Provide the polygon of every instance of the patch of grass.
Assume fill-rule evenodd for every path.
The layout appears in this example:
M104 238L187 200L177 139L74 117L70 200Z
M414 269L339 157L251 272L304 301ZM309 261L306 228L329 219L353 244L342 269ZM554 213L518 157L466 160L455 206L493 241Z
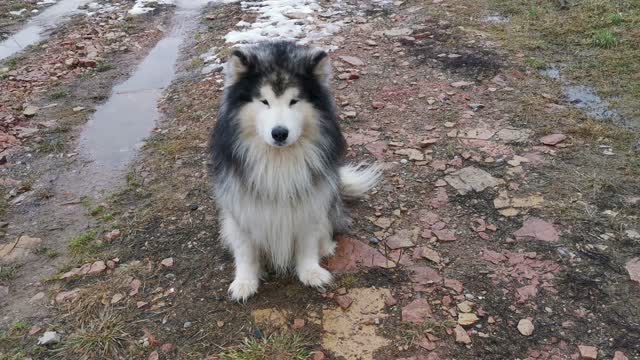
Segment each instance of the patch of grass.
M48 154L56 153L60 153L64 152L66 145L64 141L60 139L53 139L51 140L46 140L41 143L37 145L36 150L41 153Z
M609 17L609 21L612 25L617 26L621 25L623 23L623 19L621 14L615 13L617 14L611 14Z
M94 217L97 217L105 213L106 209L103 205L99 205L94 207L89 210L89 214Z
M350 274L342 277L341 282L341 286L346 288L350 288L354 287L357 283L358 282L358 278L355 276Z
M68 93L64 91L57 91L50 94L49 97L50 100L59 100L67 97L68 95Z
M526 59L525 59L524 63L529 66L537 70L542 70L546 68L547 68L547 64L543 61L539 59L531 57Z
M83 234L79 235L75 237L69 242L68 247L71 254L75 256L90 255L94 254L97 250L97 245L94 240L96 239L97 233L94 231L90 231Z
M616 34L610 30L606 29L601 29L594 32L592 38L592 42L593 46L607 49L614 47L618 44L618 39Z
M108 63L100 63L96 66L95 71L98 72L105 72L111 70L115 68L114 66Z
M46 188L40 188L35 191L34 196L37 200L46 200L50 199L54 197L54 193L52 189Z
M19 333L23 332L28 328L28 324L24 321L21 320L16 322L11 326L11 332L15 333Z
M18 269L18 267L13 265L6 265L4 266L0 266L0 282L7 282L11 280L16 276Z
M311 352L308 347L308 344L302 336L298 335L275 335L275 334L263 339L246 339L241 347L225 351L222 355L223 360L261 360L265 359L300 360L305 360L311 358Z
M49 258L55 258L59 256L60 254L59 252L53 249L51 249L45 246L40 246L35 249L34 248L34 253L37 255L45 256Z
M126 331L127 323L110 309L107 309L100 313L99 317L76 331L69 336L60 348L56 350L62 358L69 359L87 360L100 359L115 359L122 358L128 345L132 342L129 335Z

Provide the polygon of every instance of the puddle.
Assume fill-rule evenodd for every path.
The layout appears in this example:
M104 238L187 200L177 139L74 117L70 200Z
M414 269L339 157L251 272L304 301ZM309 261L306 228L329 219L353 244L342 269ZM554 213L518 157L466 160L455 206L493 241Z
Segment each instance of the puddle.
M541 75L550 79L561 82L563 94L567 101L583 111L588 115L598 120L611 120L622 124L626 124L624 117L618 112L610 107L610 103L598 96L593 87L581 85L576 85L572 84L562 76L560 68L552 66L539 72Z
M184 1L176 3L177 8L172 29L167 36L160 40L147 56L136 68L130 78L113 88L111 96L106 103L98 107L81 133L78 149L79 156L86 161L86 166L73 176L82 183L73 185L74 192L89 195L99 196L96 191L106 192L122 180L123 174L144 143L144 139L150 135L161 115L157 107L163 93L176 76L176 66L182 45L189 31L195 28L200 10L208 1Z
M32 18L23 29L8 38L0 43L0 60L5 59L46 38L44 32L62 22L66 17L80 12L78 7L90 1L91 0L63 0L46 9L40 14Z

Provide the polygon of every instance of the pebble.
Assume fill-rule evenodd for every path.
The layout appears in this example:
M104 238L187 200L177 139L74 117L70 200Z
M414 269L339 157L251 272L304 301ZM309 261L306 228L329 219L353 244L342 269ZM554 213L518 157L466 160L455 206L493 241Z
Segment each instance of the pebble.
M171 256L170 258L167 258L161 261L161 265L165 267L173 267L174 265L174 260Z
M58 333L54 331L47 331L39 338L38 339L38 345L45 345L56 344L60 342L61 340L61 335Z
M525 336L529 336L533 334L535 328L531 320L527 319L521 319L518 324L517 328L520 333Z
M469 344L472 342L471 339L465 330L459 325L457 325L454 329L455 337L455 341L459 343L465 344Z
M593 346L579 345L578 348L580 354L580 358L582 359L589 360L596 360L598 355L598 348Z

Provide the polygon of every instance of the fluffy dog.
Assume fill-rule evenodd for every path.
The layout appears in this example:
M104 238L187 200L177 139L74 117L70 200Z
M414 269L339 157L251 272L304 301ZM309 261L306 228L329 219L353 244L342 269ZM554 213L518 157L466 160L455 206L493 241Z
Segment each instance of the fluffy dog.
M334 254L333 233L345 230L351 222L343 206L343 199L361 197L376 184L381 174L378 166L344 165L341 160L345 152L346 142L341 132L332 95L329 86L331 75L329 58L325 52L283 41L263 43L235 50L225 67L225 91L217 122L211 136L210 149L212 156L210 171L220 218L221 237L233 253L235 261L235 278L228 290L232 299L242 301L256 293L266 260L277 270L287 270L293 266L300 281L307 286L322 287L331 282L332 274L320 265L320 258Z

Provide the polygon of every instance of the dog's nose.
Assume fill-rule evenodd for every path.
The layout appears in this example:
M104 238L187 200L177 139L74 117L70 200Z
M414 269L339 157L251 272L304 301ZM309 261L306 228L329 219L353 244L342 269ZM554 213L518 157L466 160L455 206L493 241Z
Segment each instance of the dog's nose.
M287 140L288 134L289 132L287 128L280 126L279 126L272 129L272 136L274 140L278 143L282 143Z

